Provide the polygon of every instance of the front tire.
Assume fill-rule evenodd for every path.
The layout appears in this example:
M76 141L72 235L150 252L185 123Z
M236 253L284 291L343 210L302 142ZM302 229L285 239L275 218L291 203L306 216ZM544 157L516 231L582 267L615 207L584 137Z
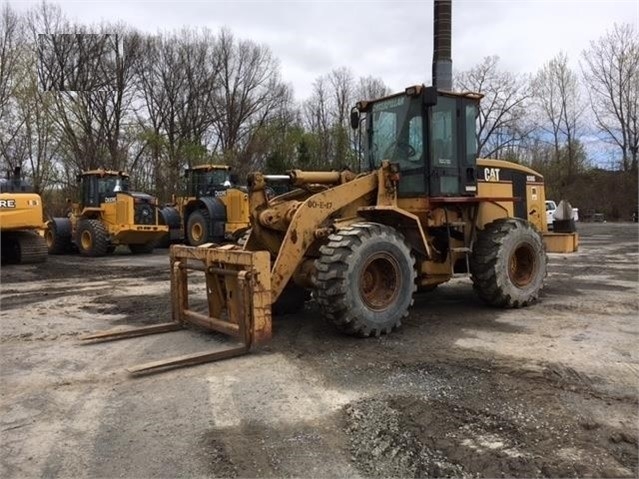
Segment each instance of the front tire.
M79 221L76 242L78 248L81 255L85 256L96 257L107 255L109 244L109 239L107 230L99 220L91 219L84 219Z
M515 308L527 306L537 301L547 273L547 257L541 235L528 221L512 218L501 218L487 225L478 235L471 259L471 277L475 290L481 299L489 305L507 308Z
M197 246L209 242L210 230L210 218L207 211L202 210L197 210L189 215L187 222L187 239L190 246Z
M358 223L330 235L328 244L320 248L321 257L316 261L316 299L328 319L340 329L348 334L366 337L372 335L377 336L388 333L401 325L401 319L406 316L413 301L413 294L416 288L415 279L414 259L409 248L401 234L389 226L373 223Z

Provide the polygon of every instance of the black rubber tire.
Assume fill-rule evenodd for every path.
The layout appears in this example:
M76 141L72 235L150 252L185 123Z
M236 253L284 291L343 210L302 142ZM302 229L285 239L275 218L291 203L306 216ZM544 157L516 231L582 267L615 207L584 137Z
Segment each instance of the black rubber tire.
M197 246L209 242L210 232L210 217L207 211L203 209L199 209L190 214L187 221L186 233L188 245ZM193 228L201 228L201 236L198 238L193 236Z
M183 229L181 216L177 208L170 206L160 208L158 217L160 225L167 225L169 228L169 232L156 242L156 248L169 248L172 242L172 232L178 234L174 236L180 237Z
M76 244L82 256L98 257L106 255L110 244L108 232L100 220L90 219L83 219L78 222L76 241ZM82 241L83 235L90 240L88 245L83 246Z
M525 220L514 218L503 218L492 222L479 232L471 257L471 277L475 291L483 301L490 305L506 308L517 308L529 305L537 301L547 273L547 257L542 237L532 224Z
M320 247L321 256L316 260L315 298L328 320L345 333L364 337L388 333L401 325L401 319L408 315L408 310L413 303L413 294L416 289L415 280L415 261L410 248L401 234L389 226L373 223L358 223L341 230L329 236L327 245ZM376 308L370 304L371 296L367 299L363 293L365 266L367 278L374 277L393 280L393 296L382 307ZM390 266L392 271L381 272L375 268L368 269L374 262L381 261L380 266Z
M71 237L66 235L62 235L58 230L54 222L51 222L48 227L45 233L45 240L47 245L48 253L52 255L59 255L67 253L71 248Z
M129 244L128 247L132 254L150 254L154 251L156 242L155 241L151 241L143 244Z

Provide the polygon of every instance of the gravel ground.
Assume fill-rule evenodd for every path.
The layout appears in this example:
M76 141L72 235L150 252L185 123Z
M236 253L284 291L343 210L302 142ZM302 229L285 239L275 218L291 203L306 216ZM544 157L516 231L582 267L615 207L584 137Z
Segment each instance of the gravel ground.
M88 346L77 340L81 334L122 325L151 324L170 320L168 257L165 249L148 256L131 256L123 252L107 258L51 257L46 265L5 267L1 269L0 356L0 477L344 477L566 477L570 476L637 477L639 370L638 328L638 230L635 224L580 224L581 250L575 255L550 255L550 272L541 302L530 308L506 311L487 308L475 298L468 279L458 279L420 296L403 328L389 336L363 340L342 336L323 320L311 301L302 313L276 319L274 341L249 356L132 379L123 368L154 359L220 347L219 337L192 330Z

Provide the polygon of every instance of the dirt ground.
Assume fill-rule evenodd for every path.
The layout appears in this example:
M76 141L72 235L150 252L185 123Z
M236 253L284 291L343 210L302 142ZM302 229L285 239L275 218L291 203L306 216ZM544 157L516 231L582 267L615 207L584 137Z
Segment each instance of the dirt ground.
M219 347L219 337L192 330L96 345L81 345L79 335L121 325L150 324L170 320L167 250L136 258L123 252L107 258L51 257L46 265L1 268L0 359L0 476L4 478L49 477L427 477L574 477L637 477L639 375L638 230L635 224L581 224L581 251L573 255L550 255L550 270L541 304L521 310L498 310L485 307L474 296L468 279L458 279L420 296L401 330L379 339L345 338L324 322L311 301L303 313L276 319L274 341L252 355L133 379L123 368L158 358Z

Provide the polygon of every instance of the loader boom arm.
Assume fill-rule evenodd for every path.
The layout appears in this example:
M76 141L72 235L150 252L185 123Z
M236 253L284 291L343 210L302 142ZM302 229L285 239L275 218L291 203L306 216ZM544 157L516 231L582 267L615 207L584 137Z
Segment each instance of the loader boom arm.
M377 174L369 174L332 188L315 194L309 197L298 206L291 220L272 268L271 275L271 289L273 302L279 297L286 285L302 262L305 255L309 248L321 233L319 229L331 215L360 198L374 191L378 185Z

